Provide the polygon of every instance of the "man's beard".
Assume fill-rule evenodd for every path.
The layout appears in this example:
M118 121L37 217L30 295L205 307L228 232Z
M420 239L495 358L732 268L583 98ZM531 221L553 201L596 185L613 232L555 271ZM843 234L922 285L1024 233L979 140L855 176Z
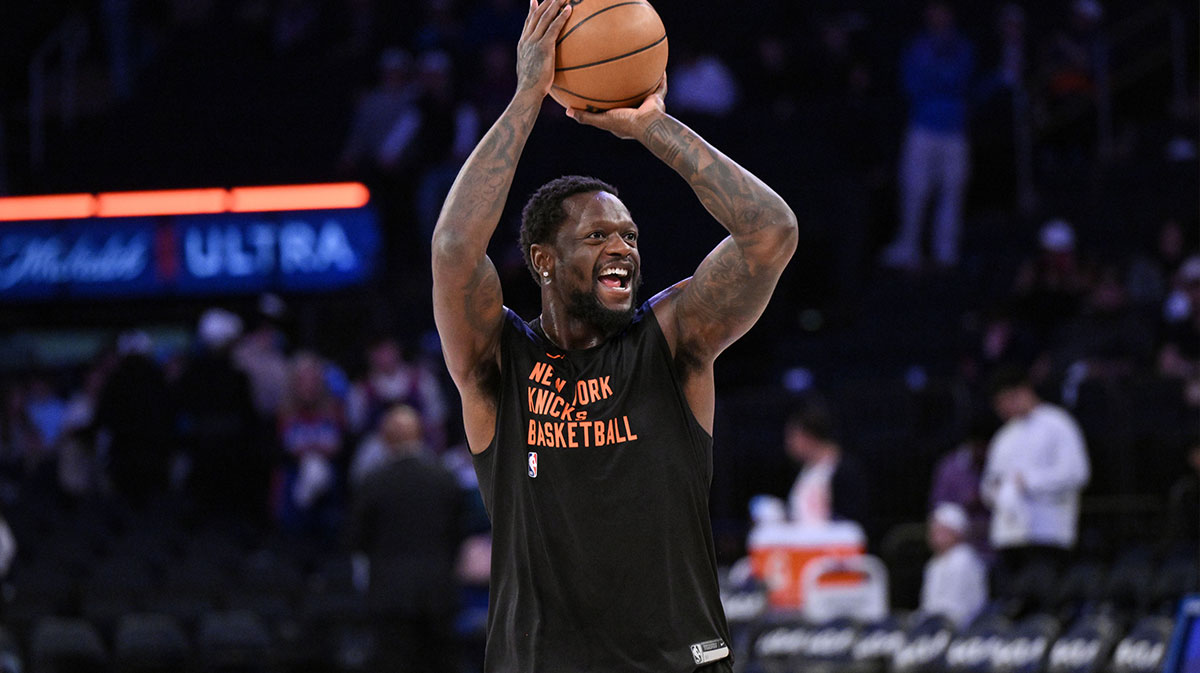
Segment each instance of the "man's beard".
M605 335L612 335L624 328L631 322L636 310L637 287L640 283L640 276L631 289L631 297L630 308L623 310L616 310L605 307L599 300L594 290L590 292L578 290L571 293L567 307L568 316L589 324L597 328Z

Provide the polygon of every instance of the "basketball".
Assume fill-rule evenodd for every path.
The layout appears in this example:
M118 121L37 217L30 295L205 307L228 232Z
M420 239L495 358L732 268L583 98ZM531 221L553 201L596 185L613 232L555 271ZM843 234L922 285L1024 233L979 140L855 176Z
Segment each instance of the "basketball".
M667 65L668 45L665 28L656 10L644 0L571 0L572 11L556 43L555 77L550 95L565 107L591 111L601 111L613 108L636 106L659 85Z

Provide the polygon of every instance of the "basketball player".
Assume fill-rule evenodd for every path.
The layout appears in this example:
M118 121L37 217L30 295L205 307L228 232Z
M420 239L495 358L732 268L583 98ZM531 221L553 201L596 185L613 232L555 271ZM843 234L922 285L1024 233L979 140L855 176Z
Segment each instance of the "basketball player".
M776 193L664 111L665 83L640 106L595 114L568 112L577 121L638 142L688 181L706 208L730 233L687 278L640 305L635 301L640 278L638 228L613 188L593 178L563 177L540 188L524 208L521 238L525 259L541 290L542 315L528 324L503 305L499 277L485 252L504 206L518 160L553 79L554 43L570 10L569 0L533 0L518 45L518 87L513 99L462 167L442 209L432 244L434 312L448 368L462 396L466 435L494 531L485 672L494 673L651 672L732 671L729 635L720 600L708 505L711 476L715 357L751 327L763 311L798 239L794 214Z

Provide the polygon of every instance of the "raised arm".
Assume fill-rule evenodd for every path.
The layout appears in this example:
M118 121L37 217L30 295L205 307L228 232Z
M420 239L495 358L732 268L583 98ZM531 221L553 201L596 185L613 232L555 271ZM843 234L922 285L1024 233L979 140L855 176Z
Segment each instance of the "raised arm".
M795 216L783 199L755 176L719 151L689 128L665 112L662 98L666 88L665 83L637 109L623 109L597 114L569 111L576 120L606 129L623 138L636 139L687 181L707 210L730 234L701 262L694 275L665 291L654 308L678 360L691 365L709 366L720 352L750 329L763 312L779 278L796 247L798 235Z
M518 88L511 102L466 160L450 190L433 233L432 258L434 315L447 367L462 396L468 443L473 451L482 451L491 441L495 415L495 398L488 385L497 371L499 338L503 319L501 290L498 275L486 252L508 196L517 163L553 78L554 42L571 9L564 0L532 0L518 46Z

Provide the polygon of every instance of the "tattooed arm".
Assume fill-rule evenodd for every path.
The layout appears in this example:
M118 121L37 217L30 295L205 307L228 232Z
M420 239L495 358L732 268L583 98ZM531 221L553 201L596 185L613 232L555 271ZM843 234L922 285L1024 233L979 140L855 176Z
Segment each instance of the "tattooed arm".
M782 272L796 248L798 232L795 216L783 199L758 178L706 142L702 137L666 113L663 102L666 80L638 109L619 109L600 114L568 111L575 120L610 131L621 138L637 140L686 180L710 214L730 233L701 263L692 277L681 281L655 298L654 310L677 361L692 408L700 422L711 430L714 397L711 366L717 355L752 327L764 310Z
M564 0L532 0L518 46L518 88L511 102L466 160L450 190L433 233L432 258L434 315L447 367L463 399L464 422L470 449L479 453L490 444L494 430L496 399L492 386L498 373L499 342L503 318L502 298L498 274L485 252L501 216L521 153L553 78L554 42L571 10Z

